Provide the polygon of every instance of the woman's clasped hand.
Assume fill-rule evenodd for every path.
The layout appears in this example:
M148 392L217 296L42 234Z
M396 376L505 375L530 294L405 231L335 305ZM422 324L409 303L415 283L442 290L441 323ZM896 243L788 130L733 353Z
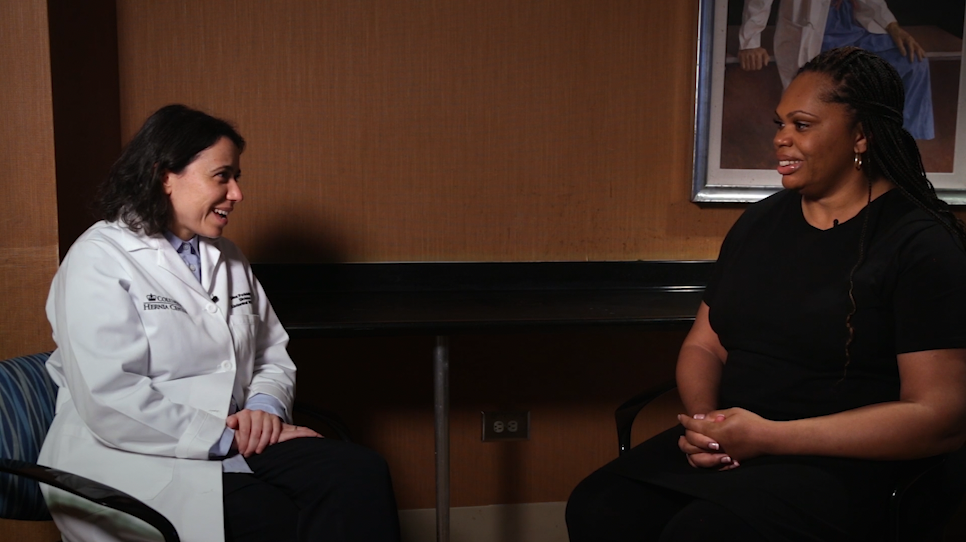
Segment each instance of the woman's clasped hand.
M301 437L321 437L322 435L308 427L291 425L283 422L278 416L258 410L252 410L244 409L227 417L226 426L234 431L234 441L232 447L237 453L245 457L261 453L270 445Z
M727 470L739 467L741 461L754 458L767 453L758 437L767 431L769 425L774 423L742 408L732 408L724 410L690 416L685 414L678 414L677 419L685 429L685 434L679 438L679 447L688 457L689 462L693 467Z

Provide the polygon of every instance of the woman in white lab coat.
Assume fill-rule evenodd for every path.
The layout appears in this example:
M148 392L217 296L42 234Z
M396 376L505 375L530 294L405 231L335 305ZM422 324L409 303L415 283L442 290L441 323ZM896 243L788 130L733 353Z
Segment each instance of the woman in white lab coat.
M242 201L239 158L246 142L228 123L184 106L171 105L155 112L125 149L102 188L98 204L103 217L72 245L51 286L46 309L57 348L46 364L59 388L56 415L40 455L40 462L103 482L138 497L169 518L185 542L313 540L398 540L398 520L388 470L381 457L363 447L323 438L310 429L291 425L296 368L286 351L288 337L239 248L221 236L235 206ZM45 489L48 506L66 541L144 540L157 537L148 526L54 489Z

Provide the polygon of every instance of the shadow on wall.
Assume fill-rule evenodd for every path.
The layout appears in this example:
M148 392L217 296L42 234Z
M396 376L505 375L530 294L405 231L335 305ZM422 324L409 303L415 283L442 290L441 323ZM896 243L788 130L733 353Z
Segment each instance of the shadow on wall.
M325 232L337 230L329 229L329 224L321 223L318 217L314 217L310 220L300 214L295 214L273 223L257 232L251 247L249 258L254 263L318 264L323 263L336 263L346 261L348 252L343 242L337 241L337 237Z

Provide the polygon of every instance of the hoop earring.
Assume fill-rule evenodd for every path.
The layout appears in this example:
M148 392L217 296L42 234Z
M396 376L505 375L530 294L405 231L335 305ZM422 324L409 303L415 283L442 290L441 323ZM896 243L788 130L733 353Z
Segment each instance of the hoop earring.
M860 153L856 152L854 158L854 166L857 171L860 171L862 168L863 161Z

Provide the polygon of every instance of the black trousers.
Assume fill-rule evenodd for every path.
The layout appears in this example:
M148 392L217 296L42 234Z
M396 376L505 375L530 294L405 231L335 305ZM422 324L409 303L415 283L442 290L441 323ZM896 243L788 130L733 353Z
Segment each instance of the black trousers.
M717 540L733 540L745 542L764 542L764 538L747 523L720 505L604 471L597 471L586 478L575 488L567 504L566 521L571 542L642 542L646 541L675 542L705 542Z
M362 446L333 439L317 438L298 438L270 446L262 453L245 459L255 474L224 473L223 480L226 540L230 542L347 542L351 541L380 542L398 542L400 538L397 509L387 464L377 453Z

